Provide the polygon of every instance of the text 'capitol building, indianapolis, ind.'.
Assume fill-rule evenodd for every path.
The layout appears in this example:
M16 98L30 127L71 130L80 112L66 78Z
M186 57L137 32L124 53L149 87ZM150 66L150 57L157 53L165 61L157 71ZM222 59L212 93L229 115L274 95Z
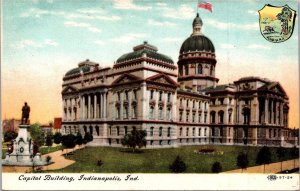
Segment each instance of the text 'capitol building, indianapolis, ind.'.
M87 60L79 63L77 67L67 72L63 78L62 92L63 108L63 118L61 130L63 134L71 133L76 134L79 130L83 135L87 132L91 133L95 139L88 145L95 146L122 146L121 139L134 128L147 130L147 148L174 147L185 145L215 144L242 145L292 146L296 141L288 127L288 120L289 104L288 97L280 83L259 77L246 77L239 79L231 84L218 85L218 78L214 75L217 65L215 49L211 40L201 33L203 23L198 13L192 24L193 28L192 34L184 41L180 49L177 66L170 57L160 53L156 47L145 42L134 47L132 52L123 55L117 59L112 68L108 67L102 68L97 63Z

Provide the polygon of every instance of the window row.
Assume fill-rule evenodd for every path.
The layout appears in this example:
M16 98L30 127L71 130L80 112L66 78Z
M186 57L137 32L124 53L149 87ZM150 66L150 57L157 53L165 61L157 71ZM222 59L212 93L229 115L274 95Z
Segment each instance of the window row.
M167 137L170 137L171 135L171 129L173 128L169 127L165 130L165 128L161 127L159 127L158 130L158 136L161 137L166 135L163 133L166 133ZM150 131L149 136L152 137L154 136L155 129L154 127L150 127ZM168 130L167 131L167 132L164 131Z
M129 106L125 106L122 108L123 110L123 116L121 116L121 110L121 106L116 106L116 119L121 119L121 117L124 119L128 119L130 117L129 112ZM137 117L137 105L132 105L131 108L131 117L132 119L136 119Z
M160 120L164 120L163 107L159 107L158 110L157 119ZM150 106L149 113L149 119L155 119L155 110L154 106ZM172 114L171 109L169 106L167 109L166 107L166 115L165 120L171 120L172 115L170 114Z
M196 118L196 112L192 112L186 111L186 113L185 118L186 116L185 122L190 122L194 123L199 122L197 123L202 123L202 114L203 112L199 112L198 115L198 121ZM179 122L183 122L184 121L183 118L183 111L179 111ZM204 111L204 116L203 123L207 123L207 113L205 112ZM192 114L191 117L192 117L190 120L190 113Z
M183 128L181 127L179 130L179 136L202 136L203 133L203 136L207 136L207 128L191 128L187 127L187 128ZM185 129L185 133L184 135L183 131Z
M137 94L137 90L129 91L130 90L125 90L123 94L124 97L123 97L125 101L129 101L129 99L130 93L132 97L131 96L132 100L136 100L138 99ZM121 101L122 92L121 94L121 92L117 92L117 100L120 101Z
M158 94L158 101L163 101L163 91L159 91ZM153 100L155 95L157 92L153 90L150 91L150 95L149 99L152 100ZM172 93L168 92L170 93L167 93L167 102L171 102L172 98Z
M183 75L183 71L184 69L184 74L187 75L193 74L191 69L190 65L189 64L185 64L187 65L181 66L179 68L179 73L182 77ZM204 74L204 69L203 64L197 63L196 62L194 70L194 74L201 74L199 75ZM209 68L209 75L213 75L214 67L212 64Z
M207 110L207 102L203 101L205 102L199 101L186 99L186 108L189 108L190 106L190 102L193 109L196 109L196 104L198 104L198 109L200 110L203 102L204 106L204 110ZM179 101L179 106L182 107L184 106L183 102L183 98L180 98Z

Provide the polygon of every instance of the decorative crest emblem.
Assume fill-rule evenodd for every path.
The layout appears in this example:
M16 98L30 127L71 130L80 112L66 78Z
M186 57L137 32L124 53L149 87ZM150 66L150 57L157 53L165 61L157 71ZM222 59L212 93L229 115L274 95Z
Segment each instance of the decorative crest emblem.
M268 4L258 11L259 13L259 18L260 30L263 37L267 40L271 42L276 43L283 42L289 39L293 33L296 15L296 11L292 9L287 5L281 6L275 6Z

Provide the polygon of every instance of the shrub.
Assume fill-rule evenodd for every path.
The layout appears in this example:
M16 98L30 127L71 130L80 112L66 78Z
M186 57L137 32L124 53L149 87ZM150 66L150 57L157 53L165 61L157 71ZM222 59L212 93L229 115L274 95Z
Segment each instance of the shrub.
M249 163L247 154L243 153L240 153L237 157L237 166L243 169L248 167L248 165Z
M216 150L212 148L203 148L205 149L200 149L199 152L202 153L212 153Z
M60 144L62 140L62 134L60 132L56 132L53 137L55 145L56 144Z
M185 171L187 167L183 160L182 160L180 156L177 156L173 163L169 166L170 170L173 172L177 173L181 173Z
M8 131L4 133L4 142L8 142L14 140L18 135L19 134L13 131Z
M50 162L52 158L49 154L46 158L46 162L49 163L50 163Z
M213 163L211 170L213 173L218 173L222 171L222 167L220 163L218 162L214 162L216 163Z
M98 160L97 162L97 166L102 166L103 164L102 160Z

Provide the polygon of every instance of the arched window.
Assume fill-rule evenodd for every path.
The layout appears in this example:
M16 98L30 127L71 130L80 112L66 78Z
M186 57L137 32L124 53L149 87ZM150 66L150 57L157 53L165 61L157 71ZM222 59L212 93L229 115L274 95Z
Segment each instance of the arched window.
M128 107L124 107L124 111L123 116L126 120L128 117Z
M219 123L223 123L224 115L224 111L222 110L218 112Z
M244 117L244 124L249 124L250 122L250 109L246 107L244 109L243 107L242 113Z
M160 91L159 94L159 101L162 101L162 91Z
M205 128L204 131L204 136L208 135L207 134L207 128Z
M198 69L197 67L198 73L198 74L202 74L203 73L203 69L201 64L198 64Z
M161 107L159 107L159 119L162 119L163 117L163 108Z
M193 128L192 131L192 136L195 136L195 128Z
M201 136L201 128L199 128L198 131L198 136Z
M181 127L179 132L179 136L182 136L182 127Z
M116 119L120 119L120 107L116 106Z
M151 90L150 93L150 99L153 99L154 97L154 90Z
M151 119L155 118L154 117L154 106L151 106L150 109L150 114L149 112L150 118Z
M136 105L133 105L132 108L132 118L137 118L137 109Z
M171 118L171 108L167 108L167 120L170 120Z
M211 123L215 123L215 114L216 112L215 111L211 111L210 113L210 117Z
M187 128L186 131L186 136L190 135L189 134L189 128Z
M159 129L159 136L162 136L162 132L163 128L161 126Z
M168 127L168 132L167 136L170 137L171 131L171 127Z
M188 65L185 65L185 75L189 75L189 69Z
M153 136L154 132L154 127L151 127L150 130L150 136Z
M109 127L109 135L112 135L112 129L113 128Z
M212 65L210 68L210 75L213 75L213 71L214 67Z
M167 100L169 103L171 100L171 93L168 93Z

